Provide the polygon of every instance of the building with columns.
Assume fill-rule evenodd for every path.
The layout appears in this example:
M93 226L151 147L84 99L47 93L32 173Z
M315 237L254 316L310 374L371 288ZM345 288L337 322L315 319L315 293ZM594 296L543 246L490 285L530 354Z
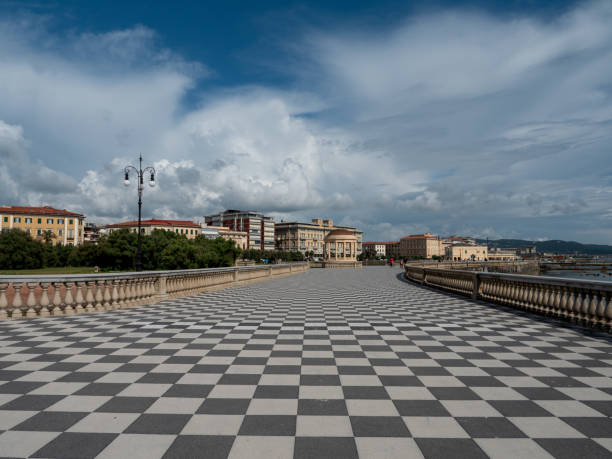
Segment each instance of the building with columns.
M338 226L334 226L333 219L313 218L310 223L290 222L284 222L276 223L275 227L276 239L276 249L284 251L299 251L304 254L308 252L314 252L315 256L323 256L324 252L324 239L330 232L337 229L341 229L349 231L356 237L357 243L356 251L357 255L361 254L362 248L362 230L352 227Z
M357 238L352 231L344 229L331 230L325 237L324 242L324 258L326 261L337 262L355 262L357 255Z
M0 231L6 231L10 229L19 229L40 240L44 239L46 234L51 234L50 242L54 244L75 245L79 245L83 243L85 217L81 214L68 211L65 209L58 209L48 206L39 207L21 206L2 206L0 209Z

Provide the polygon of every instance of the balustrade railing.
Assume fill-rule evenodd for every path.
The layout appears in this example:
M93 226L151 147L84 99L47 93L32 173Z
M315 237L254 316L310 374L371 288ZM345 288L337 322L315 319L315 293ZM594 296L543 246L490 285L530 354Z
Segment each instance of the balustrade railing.
M277 277L300 273L308 269L308 263L295 263L291 264L167 271L133 272L112 274L76 275L0 276L0 319L11 319L58 316L108 311L142 305L152 304L167 298L177 298L201 292Z
M612 282L606 282L539 276L477 272L418 267L406 265L404 275L408 279L426 285L452 291L470 296L474 299L482 299L532 312L579 322L608 329L612 326Z

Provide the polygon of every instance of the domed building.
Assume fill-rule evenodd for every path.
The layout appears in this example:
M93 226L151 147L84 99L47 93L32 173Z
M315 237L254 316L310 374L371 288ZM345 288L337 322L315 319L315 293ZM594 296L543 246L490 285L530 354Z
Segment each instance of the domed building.
M352 231L341 229L337 229L329 232L324 239L324 259L326 264L335 263L349 263L354 266L357 262L357 238Z

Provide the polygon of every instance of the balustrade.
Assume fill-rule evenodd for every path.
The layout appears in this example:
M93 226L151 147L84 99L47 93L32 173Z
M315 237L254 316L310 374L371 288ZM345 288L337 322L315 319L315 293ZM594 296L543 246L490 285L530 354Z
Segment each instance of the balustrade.
M283 276L302 272L308 269L307 263L299 263L292 265L273 265L174 271L89 275L55 276L49 275L33 276L0 276L0 319L10 319L58 316L108 311L153 303L168 298L174 298L197 293L211 289L221 288L248 282L262 280L276 276Z
M479 298L535 313L577 321L581 323L608 328L612 327L612 282L587 281L523 275L477 272L422 267L406 265L404 274L406 278L423 284L469 295L475 299Z

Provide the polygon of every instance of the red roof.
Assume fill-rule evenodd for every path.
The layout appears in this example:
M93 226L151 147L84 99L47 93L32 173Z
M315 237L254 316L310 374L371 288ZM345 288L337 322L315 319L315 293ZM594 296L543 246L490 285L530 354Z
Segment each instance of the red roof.
M187 227L200 228L200 225L188 220L170 220L152 219L147 220L141 220L141 226L174 226ZM107 227L112 228L131 227L138 226L138 221L129 221L120 223L107 225Z
M389 242L373 242L369 241L371 242L363 242L362 245L388 245L399 244L399 241Z
M39 207L19 206L2 206L0 209L0 213L28 214L29 215L43 215L62 216L85 217L81 214L67 211L66 209L56 209L52 207L48 206Z
M431 235L430 233L424 233L426 234L412 235L406 236L402 238L402 240L407 239L438 239L438 236Z

